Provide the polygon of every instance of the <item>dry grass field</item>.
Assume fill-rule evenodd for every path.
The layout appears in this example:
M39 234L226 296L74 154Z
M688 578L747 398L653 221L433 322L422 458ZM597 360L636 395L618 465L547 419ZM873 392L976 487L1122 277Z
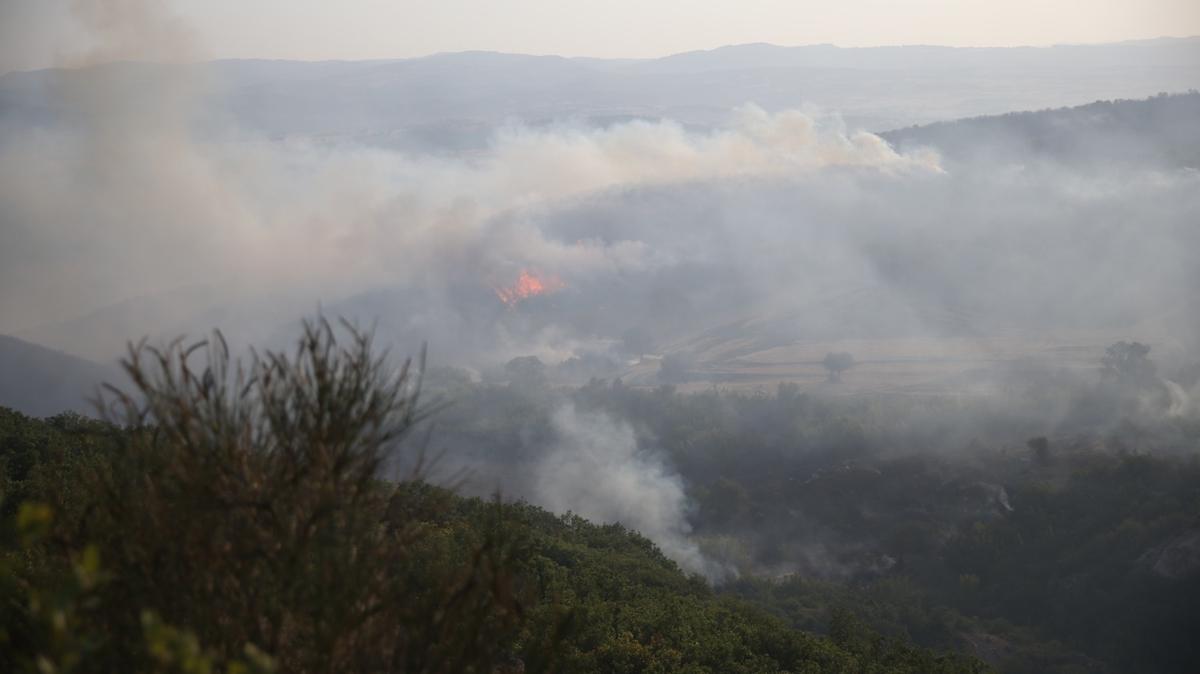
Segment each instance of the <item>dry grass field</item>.
M673 345L668 352L686 351L693 356L686 380L675 383L681 392L716 388L749 392L757 390L772 391L782 382L796 383L802 391L833 395L871 393L902 393L932 395L986 393L995 389L1005 374L1029 370L1068 370L1083 373L1097 369L1106 347L1119 340L1138 338L1113 331L986 337L922 337L827 340L794 340L763 344L758 340L736 336L719 340L700 338ZM655 386L663 382L658 375L662 356L647 356L621 373L624 383L637 386ZM845 352L854 355L855 365L836 382L831 382L821 360L830 352Z

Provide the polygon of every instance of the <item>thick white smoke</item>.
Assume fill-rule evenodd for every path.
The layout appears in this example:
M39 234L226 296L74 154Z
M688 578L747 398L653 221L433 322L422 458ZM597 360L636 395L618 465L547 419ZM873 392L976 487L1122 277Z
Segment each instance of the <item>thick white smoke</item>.
M1161 384L1166 388L1169 398L1169 404L1166 416L1176 418L1185 418L1200 415L1200 385L1193 386L1193 390L1190 391L1178 383L1167 379L1161 379Z
M599 413L581 413L568 403L556 411L552 420L558 443L540 458L535 466L530 498L537 504L559 513L572 512L593 521L620 524L637 531L651 540L669 557L687 571L701 574L713 581L723 579L729 572L702 554L697 545L688 538L692 528L687 519L688 502L680 476L672 471L657 453L639 446L632 428Z
M821 127L800 112L768 113L750 104L737 112L726 130L694 133L673 122L633 122L604 129L563 126L535 131L517 124L500 131L482 156L442 159L309 141L275 141L244 132L207 107L218 84L203 66L160 64L194 62L203 52L190 29L162 3L146 0L79 0L70 4L82 39L63 48L62 69L43 77L62 119L0 130L0 328L0 332L15 333L134 298L171 295L141 320L120 327L130 333L208 326L180 324L179 317L246 301L249 294L268 306L308 311L317 303L385 284L464 282L493 286L508 283L525 264L578 271L646 267L662 255L635 242L554 241L520 220L496 221L496 215L621 186L787 174L833 166L867 166L893 172L936 167L931 158L899 156L876 136ZM111 357L129 335L93 333L55 345L99 358ZM206 292L173 292L200 285Z
M67 130L0 139L0 201L6 245L0 273L0 332L16 332L131 298L199 284L217 287L218 301L238 300L248 286L261 298L289 295L303 307L379 285L435 280L494 285L508 283L524 265L582 273L645 268L668 260L672 252L652 250L634 240L566 242L549 238L526 219L497 217L616 187L768 176L794 176L833 166L868 167L886 172L937 171L931 156L899 156L875 135L824 128L799 112L768 113L751 105L740 109L727 129L693 133L672 122L632 122L605 129L512 127L498 134L484 156L452 159L408 156L384 150L243 138L235 140L202 138L188 125L190 90L165 72L153 91L127 90L122 70L62 74L61 88L78 116ZM96 345L60 344L96 357L112 354L120 339ZM38 272L49 264L60 270L52 279ZM135 332L154 326L130 325Z

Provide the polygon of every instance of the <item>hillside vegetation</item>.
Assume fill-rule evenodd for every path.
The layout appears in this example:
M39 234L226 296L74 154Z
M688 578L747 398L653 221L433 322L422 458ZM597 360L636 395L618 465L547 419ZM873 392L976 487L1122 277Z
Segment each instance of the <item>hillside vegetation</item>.
M0 493L3 497L0 670L47 672L174 671L399 672L978 672L984 665L960 656L942 655L877 635L846 611L831 614L827 637L799 630L782 618L737 597L718 594L700 578L686 576L646 539L618 525L596 525L570 514L560 517L526 504L463 498L415 479L382 481L382 465L424 415L410 368L389 377L364 336L351 332L347 349L337 346L332 327L311 324L294 354L272 353L244 370L233 366L219 338L207 346L208 364L194 369L195 349L137 350L126 363L135 388L109 396L108 422L68 414L41 420L0 409Z
M1103 100L1079 106L1004 114L941 122L891 131L881 135L903 152L922 147L931 147L953 162L1012 162L1051 161L1089 166L1093 169L1110 169L1114 166L1176 168L1200 168L1200 93L1192 89L1184 94L1160 94L1146 100Z
M816 396L784 383L773 394L708 391L684 395L671 386L639 388L600 379L573 391L555 390L528 380L485 386L437 372L430 382L457 402L442 414L434 446L447 449L447 474L462 469L476 476L480 494L496 486L507 493L546 498L545 477L571 478L556 447L570 441L556 422L560 408L620 421L637 440L640 466L670 466L690 500L679 515L711 564L731 570L721 590L770 608L800 629L823 629L835 608L854 614L876 630L929 647L973 654L1005 672L1191 672L1200 667L1200 653L1192 636L1200 614L1200 418L1170 403L1169 389L1195 390L1199 368L1192 366L1161 379L1145 345L1122 343L1111 346L1102 366L1085 378L1048 371L1011 381L1009 395L965 396L871 395ZM595 512L613 511L615 504L594 504L601 480L622 475L611 465L627 459L617 452L585 462L589 477L573 484L592 497ZM629 497L615 488L608 493L613 503Z
M93 362L5 335L0 335L0 397L0 406L9 407L34 416L48 416L68 411L84 413L93 410L87 400L103 381L115 378L115 371Z

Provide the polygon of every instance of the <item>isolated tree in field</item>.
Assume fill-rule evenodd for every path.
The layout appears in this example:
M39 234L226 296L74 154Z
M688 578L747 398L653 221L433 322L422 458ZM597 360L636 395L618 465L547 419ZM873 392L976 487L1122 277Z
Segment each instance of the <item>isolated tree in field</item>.
M1159 377L1156 364L1148 357L1152 347L1143 343L1120 341L1109 346L1101 360L1101 391L1109 402L1117 405L1122 414L1159 414L1169 410L1171 403L1171 393L1167 384Z
M544 384L546 376L546 365L536 356L531 355L513 358L505 364L505 375L511 385L524 388L536 387Z
M852 368L856 363L852 354L844 352L831 352L826 355L822 362L823 367L827 370L829 382L840 382L842 373Z
M1149 357L1151 347L1143 343L1121 341L1108 346L1101 361L1102 365L1102 376L1106 379L1124 385L1146 386L1157 382L1156 366Z

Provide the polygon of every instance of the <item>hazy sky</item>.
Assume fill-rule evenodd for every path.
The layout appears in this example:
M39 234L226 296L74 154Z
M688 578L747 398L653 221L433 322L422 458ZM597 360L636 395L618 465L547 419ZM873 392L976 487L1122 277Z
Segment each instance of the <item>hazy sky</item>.
M107 0L119 13L134 14L129 9L166 3L193 32L202 58L259 57L318 60L408 57L443 51L478 49L577 56L644 57L745 42L768 42L786 45L821 43L856 46L923 43L959 46L996 46L1094 42L1200 34L1200 2L1193 0L828 0L817 2L797 0L338 0L163 0ZM71 15L72 0L0 0L0 70L46 68L79 48L79 32Z

